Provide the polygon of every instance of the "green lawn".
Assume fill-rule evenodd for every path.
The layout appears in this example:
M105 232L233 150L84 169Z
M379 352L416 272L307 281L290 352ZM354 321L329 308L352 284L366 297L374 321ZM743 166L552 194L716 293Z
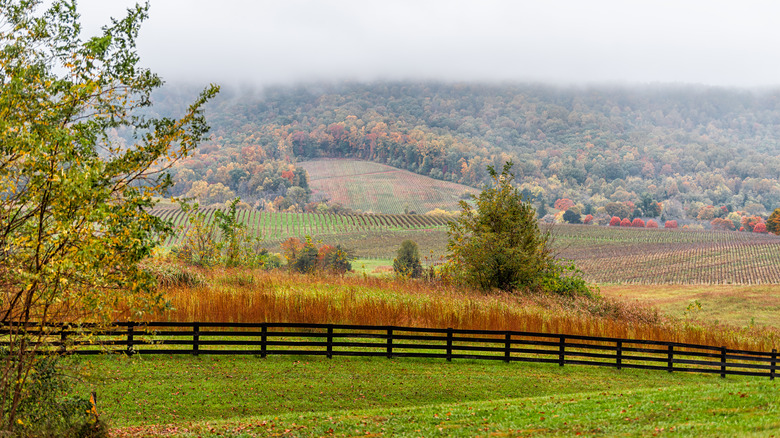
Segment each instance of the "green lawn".
M367 434L397 436L643 436L672 432L679 436L780 436L780 385L767 379L730 377L722 379L717 376L586 367L456 360L449 363L442 360L291 357L135 357L105 356L73 360L89 371L89 377L76 388L81 393L97 390L101 415L109 421L118 436L363 436Z

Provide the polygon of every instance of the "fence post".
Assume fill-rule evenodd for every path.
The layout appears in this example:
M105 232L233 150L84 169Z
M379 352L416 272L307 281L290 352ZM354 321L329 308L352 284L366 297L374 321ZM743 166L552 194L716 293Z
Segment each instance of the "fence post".
M616 349L616 366L618 370L622 370L622 341L618 340L617 342Z
M564 336L560 336L559 343L559 366L564 366L565 358L565 338Z
M510 362L510 357L511 339L511 335L508 331L505 335L505 344L504 361L508 363Z
M667 356L668 356L667 370L669 373L673 372L673 345L669 345L668 348L668 352Z
M387 358L390 359L392 358L393 350L393 329L391 328L387 328Z
M770 369L770 380L774 380L776 371L777 354L777 350L773 348L772 353L772 359Z
M62 324L61 326L60 335L60 353L65 355L66 351L66 341L67 335L66 328L66 324Z
M134 352L133 346L134 340L134 324L136 324L132 321L128 323L127 340L127 346L126 353L128 356L132 356Z
M266 358L267 354L267 325L266 323L262 323L261 328L261 358Z
M332 359L333 347L333 327L329 326L327 330L327 335L328 333L327 340L327 357L328 359Z
M725 378L726 374L726 347L722 345L721 350L721 375L720 373L721 378Z
M193 324L193 355L197 356L199 352L199 336L200 328L199 323L195 322Z
M451 328L447 328L447 343L446 360L451 362L452 358L452 347L453 329Z

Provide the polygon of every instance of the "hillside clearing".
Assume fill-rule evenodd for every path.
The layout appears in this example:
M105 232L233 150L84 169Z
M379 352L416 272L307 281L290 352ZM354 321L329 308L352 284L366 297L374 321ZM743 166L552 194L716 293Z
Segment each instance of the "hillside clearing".
M343 159L327 159L301 162L299 166L307 170L310 178L309 184L313 192L313 197L324 197L356 211L377 213L398 214L410 211L424 213L437 208L450 211L459 210L458 201L464 198L464 194L477 194L479 190L464 185L438 180L382 164L366 161Z

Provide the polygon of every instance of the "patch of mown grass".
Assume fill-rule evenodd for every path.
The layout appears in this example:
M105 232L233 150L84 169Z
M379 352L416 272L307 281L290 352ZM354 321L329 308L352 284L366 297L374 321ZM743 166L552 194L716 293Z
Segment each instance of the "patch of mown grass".
M780 287L775 285L618 285L600 285L601 293L608 297L628 301L634 300L657 307L663 313L676 317L687 317L702 321L724 324L740 327L744 327L753 324L761 326L772 326L777 327L780 323ZM697 301L701 304L701 309L690 311L688 305Z
M780 387L770 380L663 372L533 364L401 359L286 357L133 357L104 356L76 360L91 371L91 375L75 389L81 393L97 390L101 415L114 427L116 436L354 436L367 434L393 436L556 436L581 434L585 436L646 436L668 431L680 436L769 436L780 433Z

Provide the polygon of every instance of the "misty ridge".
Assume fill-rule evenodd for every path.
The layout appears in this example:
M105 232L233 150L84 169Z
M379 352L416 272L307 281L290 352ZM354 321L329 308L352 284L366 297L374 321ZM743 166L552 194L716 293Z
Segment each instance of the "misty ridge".
M228 87L207 108L213 138L170 171L176 182L172 195L187 195L196 180L209 185L220 184L232 194L253 201L284 196L284 190L265 190L254 174L294 171L298 162L319 158L354 158L382 163L442 180L478 187L487 182L487 166L499 167L511 159L520 189L542 213L552 212L557 199L570 198L581 213L607 217L615 214L695 221L706 226L710 220L733 213L741 216L766 215L780 204L780 108L780 89L742 89L680 84L559 86L537 83L471 83L380 81L367 83L355 82L317 83L262 88ZM195 86L168 86L154 96L154 109L161 114L176 113L196 90Z

